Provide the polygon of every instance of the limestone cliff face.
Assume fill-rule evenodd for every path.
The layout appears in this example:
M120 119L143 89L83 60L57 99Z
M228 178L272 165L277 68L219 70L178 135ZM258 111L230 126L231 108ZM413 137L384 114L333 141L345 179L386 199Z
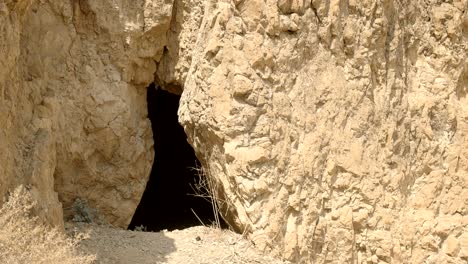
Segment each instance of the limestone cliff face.
M38 89L25 90L23 83L23 57L21 52L22 36L27 19L31 1L0 1L0 151L0 204L4 196L18 184L27 184L35 198L40 201L40 210L38 214L46 220L58 226L63 224L63 218L61 205L54 190L53 169L56 163L55 142L51 130L51 123L43 118L47 108L53 105L45 98L41 97Z
M179 40L196 38L196 42L180 43L178 48L169 46L168 56L179 53L179 62L169 66L176 71L167 77L172 82L182 83L184 87L179 115L192 144L212 177L218 181L220 199L229 213L227 219L241 231L248 230L250 237L258 246L269 249L291 260L342 263L366 262L399 263L444 262L463 263L468 257L467 214L468 204L468 163L467 34L468 26L467 1L306 1L204 1L202 11L191 12L187 7L181 29L175 33ZM196 32L186 30L201 13L202 17ZM183 56L182 44L193 49L191 57ZM187 75L177 73L189 65ZM193 5L190 1L178 1L186 6ZM159 70L161 80L168 70Z
M164 1L74 1L9 1L2 3L0 17L5 34L1 33L0 60L1 107L0 118L2 126L0 143L3 151L0 157L1 166L0 179L7 182L1 184L0 195L4 195L9 186L20 183L35 185L41 195L53 196L54 185L67 215L76 198L81 198L85 200L111 223L124 228L128 225L144 190L153 159L152 134L147 114L146 97L146 86L154 80L155 64L161 57L172 12L172 4ZM50 197L50 208L58 212L62 210L56 198ZM62 222L61 217L54 217L54 223Z
M468 97L468 16L466 0L441 1L271 0L174 0L68 1L2 0L0 7L0 196L17 184L29 184L41 202L43 216L52 223L61 224L62 202L66 216L75 199L84 198L111 223L123 227L128 224L143 192L153 159L152 134L147 116L145 87L154 80L167 90L182 94L179 117L189 139L210 177L215 180L224 216L238 231L247 232L257 246L294 261L306 263L446 263L464 263L468 258Z

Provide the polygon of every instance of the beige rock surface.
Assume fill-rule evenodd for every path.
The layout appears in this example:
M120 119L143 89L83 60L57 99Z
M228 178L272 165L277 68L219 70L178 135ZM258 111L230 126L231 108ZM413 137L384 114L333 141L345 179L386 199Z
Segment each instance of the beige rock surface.
M1 168L1 196L12 186L22 182L36 186L48 209L54 210L54 223L62 222L60 205L53 190L57 190L67 217L75 199L84 199L109 222L117 226L126 227L129 223L146 185L153 159L152 134L147 114L146 97L146 86L154 80L155 64L161 57L166 42L166 34L172 14L172 2L152 0L128 1L19 1L1 2L1 26L6 34L2 34L0 81L2 90L0 119L2 125L0 142L3 152L0 156Z
M179 39L190 39L195 36L194 50L191 56L180 56L174 68L179 69L191 64L187 75L176 76L177 82L185 84L178 116L193 146L212 177L218 180L220 195L230 213L228 220L240 230L249 230L251 239L258 245L294 261L309 263L423 263L465 263L467 258L458 247L467 230L468 187L468 128L467 1L274 1L205 1L200 28L197 33L180 31Z
M246 231L257 246L293 261L307 263L463 263L467 262L468 154L468 39L468 4L466 0L359 1L353 0L204 0L190 1L136 0L102 1L0 0L0 196L18 184L29 184L41 202L43 216L52 223L62 225L62 202L67 218L75 199L84 199L110 223L123 228L128 224L143 192L153 159L152 134L147 117L145 87L155 79L164 88L182 95L179 117L194 148L208 173L218 184L218 194L228 221L240 231Z
M22 184L27 184L31 190L35 199L40 200L39 215L49 222L55 225L63 225L63 218L61 205L54 190L54 182L53 173L56 162L55 143L50 121L45 118L49 107L53 107L48 99L42 96L37 86L27 90L23 87L23 58L21 48L23 44L22 38L30 6L33 1L0 1L0 8L0 151L0 197L3 197L16 186ZM4 199L0 199L1 204Z

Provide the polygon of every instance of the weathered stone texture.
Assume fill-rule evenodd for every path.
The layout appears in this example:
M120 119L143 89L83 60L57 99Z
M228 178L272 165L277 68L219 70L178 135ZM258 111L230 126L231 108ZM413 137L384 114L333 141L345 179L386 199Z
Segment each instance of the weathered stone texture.
M188 74L179 78L184 87L179 115L193 146L212 177L218 180L221 195L227 209L233 212L228 220L241 231L248 230L251 238L258 246L269 249L289 259L301 262L328 263L402 263L441 262L462 263L466 261L465 249L458 248L467 230L468 190L467 186L468 166L467 32L468 28L467 1L281 1L267 0L263 1L205 1L202 20L198 33L187 32L185 39L197 36L193 51ZM182 59L174 68L186 66L187 60Z
M1 19L8 23L0 23L7 34L2 34L2 67L0 74L2 101L1 123L8 126L1 130L2 154L0 160L2 167L1 177L9 182L1 185L0 196L13 184L47 185L47 190L37 185L40 193L50 195L55 185L67 217L76 198L84 199L110 223L124 228L128 225L144 190L153 159L152 134L147 114L146 97L146 86L154 80L154 72L167 42L166 33L170 23L172 10L172 2L159 0L119 1L13 1L2 5ZM60 204L53 204L53 209L61 213Z
M37 86L27 90L23 86L23 57L21 52L22 38L27 22L27 14L32 1L1 1L0 6L0 151L0 197L2 198L17 185L26 184L35 198L40 201L38 213L44 220L58 226L63 225L62 209L54 188L53 169L56 163L55 143L50 122L44 118L48 107L52 107L47 99L42 97Z
M0 0L0 196L18 184L29 184L41 202L42 214L50 223L61 224L61 200L67 217L75 198L87 200L109 222L124 227L128 224L143 192L153 159L152 134L147 116L145 87L155 79L163 88L182 95L179 117L189 139L210 177L215 180L225 216L234 227L248 234L257 246L294 261L307 263L465 263L468 258L468 198L468 16L466 0L359 1L355 0L176 0L98 1Z

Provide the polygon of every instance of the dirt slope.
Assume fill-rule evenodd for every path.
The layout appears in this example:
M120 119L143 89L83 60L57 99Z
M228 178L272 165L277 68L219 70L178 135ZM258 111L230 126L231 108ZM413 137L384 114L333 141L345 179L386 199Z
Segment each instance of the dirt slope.
M73 223L66 226L67 232L83 232L89 234L89 238L82 241L80 245L83 251L97 255L97 263L127 264L131 263L146 264L154 263L183 264L250 263L279 264L288 263L266 256L255 250L251 242L244 239L241 235L225 230L221 230L200 226L182 230L158 232L148 232L130 231L95 225Z

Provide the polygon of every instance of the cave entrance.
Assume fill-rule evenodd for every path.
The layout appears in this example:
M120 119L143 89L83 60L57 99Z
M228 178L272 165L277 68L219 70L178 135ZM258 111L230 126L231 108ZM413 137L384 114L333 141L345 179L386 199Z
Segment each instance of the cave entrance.
M151 121L154 141L155 156L151 174L141 201L128 228L132 230L143 225L147 231L153 231L181 229L193 226L202 225L201 221L206 225L211 225L215 219L211 203L205 198L197 196L194 187L200 182L197 170L200 166L192 148L188 143L183 128L178 122L178 109L180 96L163 90L153 83L147 90L148 117Z

